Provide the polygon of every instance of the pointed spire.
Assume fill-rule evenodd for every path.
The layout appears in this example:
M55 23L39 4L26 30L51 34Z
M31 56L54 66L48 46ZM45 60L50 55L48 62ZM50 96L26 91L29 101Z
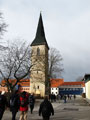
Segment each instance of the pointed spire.
M44 39L45 37L45 36L43 24L41 12L40 15L38 26L37 30L36 37L41 37L41 35Z
M34 40L31 44L31 46L40 45L47 45L48 49L49 48L46 40L45 35L43 23L41 12L40 11L40 15L37 29L36 36Z

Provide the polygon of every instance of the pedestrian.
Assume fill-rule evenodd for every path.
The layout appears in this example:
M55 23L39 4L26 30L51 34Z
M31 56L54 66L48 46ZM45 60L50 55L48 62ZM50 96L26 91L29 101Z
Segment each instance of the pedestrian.
M32 92L29 96L28 101L29 99L29 103L31 114L32 114L34 107L35 102L35 98Z
M20 111L21 111L20 115L20 119L18 120L27 120L27 116L28 108L28 95L24 90L21 94L20 99Z
M51 94L50 99L51 97L51 101L52 103L54 99L53 98L53 94Z
M10 110L12 113L12 120L15 120L17 112L18 112L20 106L20 102L18 92L18 90L17 90L11 95L10 100Z
M53 116L54 114L54 110L52 104L51 104L49 100L48 102L48 97L46 95L44 99L44 101L40 104L39 113L39 117L42 113L43 120L49 120L52 113Z
M64 103L68 102L65 100L67 99L65 94L64 96Z
M76 95L74 94L73 98L74 96L74 101L76 99Z
M6 106L8 106L8 103L5 95L5 91L2 91L2 93L0 93L0 120L2 120L2 119Z
M67 96L69 101L70 97L69 94Z
M53 99L55 103L56 101L56 96L57 95L53 94Z
M72 95L69 96L69 97L71 101Z
M61 96L61 100L62 100L64 95L62 93Z
M61 97L60 93L59 95L58 93L58 100L60 104Z

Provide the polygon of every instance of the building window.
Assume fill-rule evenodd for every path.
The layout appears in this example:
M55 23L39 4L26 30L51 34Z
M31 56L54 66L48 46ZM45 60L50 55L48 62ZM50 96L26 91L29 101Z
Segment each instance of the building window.
M57 88L56 89L57 91Z
M37 55L40 55L40 50L41 49L37 48Z
M52 89L53 91L53 88Z
M56 93L57 95L57 92Z
M37 89L39 89L39 86L37 86Z

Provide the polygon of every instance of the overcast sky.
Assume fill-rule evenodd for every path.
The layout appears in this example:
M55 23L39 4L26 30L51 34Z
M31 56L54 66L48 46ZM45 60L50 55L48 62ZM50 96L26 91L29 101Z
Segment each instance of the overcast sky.
M29 43L31 43L35 37L40 11L42 11L42 14L45 31L46 38L49 46L51 46L57 48L60 52L63 58L63 63L64 71L63 76L66 82L67 81L74 81L80 76L84 76L85 73L90 73L90 0L0 0L0 9L2 13L3 11L5 21L8 25L8 29L7 27L8 32L4 34L2 42L4 43L7 40L12 40L16 38L20 38L23 39Z

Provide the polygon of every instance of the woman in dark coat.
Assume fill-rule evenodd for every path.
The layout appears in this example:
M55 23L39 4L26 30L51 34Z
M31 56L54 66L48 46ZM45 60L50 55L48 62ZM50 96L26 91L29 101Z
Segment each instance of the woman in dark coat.
M15 120L17 112L18 112L20 106L19 95L18 96L18 91L17 89L13 95L12 93L12 96L10 98L10 110L12 113L12 120Z
M3 90L1 94L0 92L0 120L2 120L2 119L5 109L8 105L8 104L5 94L4 96L5 92Z
M48 97L45 97L44 101L40 104L39 113L39 117L42 113L43 120L49 120L49 119L52 113L53 116L54 114L54 110L52 104L51 104L49 100L48 102Z

